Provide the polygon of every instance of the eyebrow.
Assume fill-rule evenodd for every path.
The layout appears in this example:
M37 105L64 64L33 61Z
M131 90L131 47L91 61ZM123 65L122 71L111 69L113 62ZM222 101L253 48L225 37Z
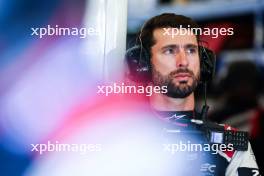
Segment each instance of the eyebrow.
M177 48L179 48L180 45L172 44L168 45L167 45L161 48L161 50L167 49L170 48L174 48L172 49ZM198 45L194 44L187 44L183 46L185 47L183 48L198 48Z

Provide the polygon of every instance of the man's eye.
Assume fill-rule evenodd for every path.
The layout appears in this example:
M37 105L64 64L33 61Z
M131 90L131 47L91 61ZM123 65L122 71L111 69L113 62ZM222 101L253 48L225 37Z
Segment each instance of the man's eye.
M175 52L173 48L167 48L164 52L164 54L174 54Z
M187 51L188 54L193 54L197 53L197 49L195 48L188 48Z

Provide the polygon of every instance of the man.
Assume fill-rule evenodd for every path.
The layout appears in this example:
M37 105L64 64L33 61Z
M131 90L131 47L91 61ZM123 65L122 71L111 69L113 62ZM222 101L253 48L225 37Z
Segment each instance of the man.
M132 57L136 50L140 50L138 60L133 60L138 64L133 71L133 66L129 66L131 75L129 75L132 79L146 82L154 86L167 86L167 93L156 93L151 96L149 100L152 109L158 116L175 124L183 131L182 135L184 135L184 129L181 127L186 127L187 131L192 127L193 131L200 131L196 124L192 123L191 119L196 118L194 91L200 80L201 62L199 56L199 35L194 33L191 29L200 27L191 19L184 16L167 13L153 17L145 23L140 33L138 46L128 50L127 57ZM195 171L196 175L214 175L243 176L260 175L254 156L249 143L247 151L219 151L217 155L210 155L208 160L205 164L201 164L200 170ZM181 173L194 173L188 171L196 169L185 165L181 165L187 169ZM226 130L230 130L231 127L226 126Z

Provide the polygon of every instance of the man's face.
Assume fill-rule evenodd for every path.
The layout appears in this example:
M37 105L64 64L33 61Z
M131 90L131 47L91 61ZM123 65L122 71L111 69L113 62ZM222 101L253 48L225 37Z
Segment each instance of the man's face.
M167 86L168 90L167 96L175 98L182 98L186 97L192 93L198 84L200 72L200 64L198 50L198 45L197 40L195 35L191 34L181 35L177 35L171 36L164 33L165 29L159 28L154 30L153 35L155 42L151 49L152 78L154 85L163 86Z

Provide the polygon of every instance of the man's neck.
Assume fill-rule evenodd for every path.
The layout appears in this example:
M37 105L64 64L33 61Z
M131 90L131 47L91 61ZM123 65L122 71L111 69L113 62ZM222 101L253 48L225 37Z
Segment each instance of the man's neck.
M181 98L175 98L169 97L163 94L153 94L150 98L150 104L153 109L160 111L193 111L194 109L194 95L193 93L188 96L189 97Z

